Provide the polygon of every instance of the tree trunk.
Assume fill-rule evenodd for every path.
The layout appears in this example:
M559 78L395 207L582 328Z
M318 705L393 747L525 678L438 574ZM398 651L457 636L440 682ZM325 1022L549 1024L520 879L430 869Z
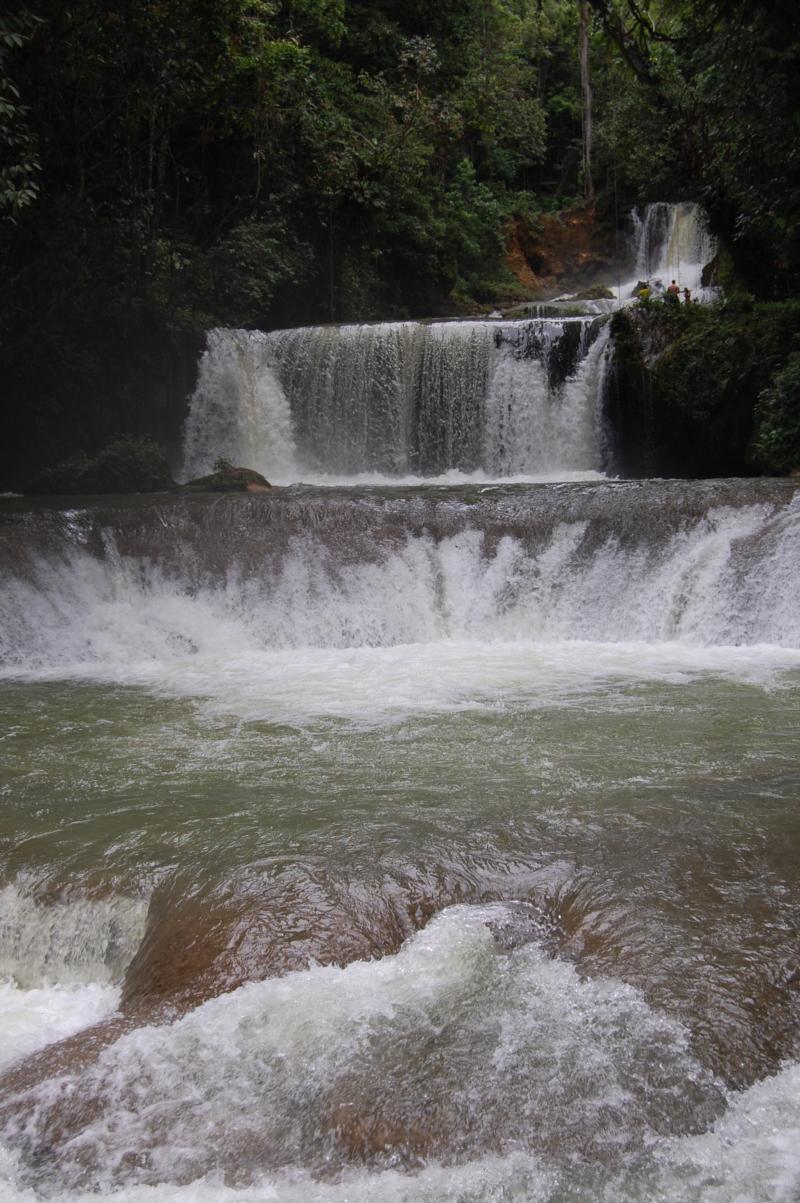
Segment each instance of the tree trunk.
M594 189L592 173L592 94L589 58L589 35L590 7L587 0L579 0L580 21L579 38L579 50L582 100L583 104L582 119L583 171L585 197L588 204L594 204Z

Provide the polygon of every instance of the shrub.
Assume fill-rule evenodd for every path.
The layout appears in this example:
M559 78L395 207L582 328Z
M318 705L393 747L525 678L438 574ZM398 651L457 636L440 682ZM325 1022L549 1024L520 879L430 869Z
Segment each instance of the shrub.
M787 474L800 468L800 353L793 353L787 360L781 369L776 372L770 384L759 396L756 412L757 427L754 443L754 457L758 463L769 471Z
M154 492L175 489L175 484L162 449L151 439L122 436L109 443L93 459L81 453L44 472L29 485L27 492L51 494L90 494Z

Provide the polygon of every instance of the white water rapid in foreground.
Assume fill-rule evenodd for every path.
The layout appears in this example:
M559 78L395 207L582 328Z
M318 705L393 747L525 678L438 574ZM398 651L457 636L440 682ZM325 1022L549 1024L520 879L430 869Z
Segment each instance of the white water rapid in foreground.
M800 1017L795 937L799 921L796 721L800 691L800 504L790 481L608 482L390 490L293 488L255 496L149 498L61 508L10 501L0 516L0 708L4 721L4 809L0 815L0 1197L12 1203L280 1203L672 1201L792 1203L800 1189Z
M798 1203L800 1193L800 494L793 480L607 481L602 399L608 334L602 319L401 323L274 332L211 331L186 429L186 476L209 472L220 455L295 486L255 495L160 495L63 503L0 501L0 1203ZM638 228L637 271L696 280L710 247L697 206L650 206Z

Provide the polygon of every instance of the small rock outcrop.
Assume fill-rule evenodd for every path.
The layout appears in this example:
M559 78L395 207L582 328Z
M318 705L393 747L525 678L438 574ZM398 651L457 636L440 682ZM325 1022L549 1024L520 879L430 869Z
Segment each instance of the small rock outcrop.
M225 459L218 459L211 474L187 482L183 487L186 491L197 492L268 492L274 487L261 474L254 470L235 466Z

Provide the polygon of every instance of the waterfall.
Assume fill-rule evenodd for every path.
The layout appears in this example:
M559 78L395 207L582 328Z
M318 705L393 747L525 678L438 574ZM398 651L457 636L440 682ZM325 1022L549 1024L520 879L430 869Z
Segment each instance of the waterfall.
M570 484L532 489L510 486L458 497L447 491L424 498L310 490L286 491L267 498L229 497L212 504L183 499L115 512L89 511L67 523L47 512L27 518L27 553L20 559L16 524L0 525L0 562L11 565L0 592L0 677L27 673L144 681L190 681L196 690L208 663L238 665L247 680L275 675L274 652L288 649L396 648L445 640L554 645L587 640L616 645L678 641L693 649L770 644L786 649L800 646L797 605L800 512L787 485L763 481L697 484L674 481L640 488L616 483Z
M295 471L295 452L291 416L285 394L270 362L270 338L262 333L213 329L207 334L207 346L201 360L197 385L184 430L183 468L186 479L212 472L217 457L261 471L267 478L291 479Z
M702 270L717 251L704 211L694 202L658 203L632 214L632 278L617 288L619 300L586 302L587 317L387 323L302 328L271 332L217 329L210 330L184 432L183 478L209 473L218 457L261 471L273 483L373 480L396 483L455 474L477 478L559 479L603 470L602 385L607 337L597 312L634 299L637 280L675 281L698 299L707 299L714 291L701 288Z
M500 478L594 472L600 468L599 366L607 336L600 323L588 318L567 320L408 322L297 329L271 333L211 330L185 428L184 477L210 472L218 455L257 469L276 483L332 477L351 479L367 472L391 478L434 477L453 472Z
M709 230L707 217L703 209L694 202L671 203L657 202L647 206L643 217L635 209L631 215L633 260L637 281L660 280L666 286L673 278L683 288L689 288L694 296L702 291L702 268L711 261L716 253L717 245Z

